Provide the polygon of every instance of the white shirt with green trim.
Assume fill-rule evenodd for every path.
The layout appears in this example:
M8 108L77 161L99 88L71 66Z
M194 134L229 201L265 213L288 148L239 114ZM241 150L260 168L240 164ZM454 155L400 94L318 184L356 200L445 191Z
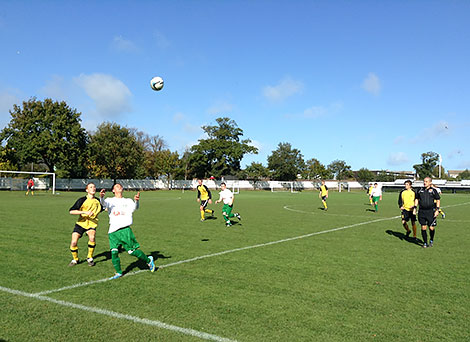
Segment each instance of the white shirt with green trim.
M133 221L132 213L138 208L135 201L129 198L121 198L113 197L111 198L101 199L100 201L103 208L107 210L109 215L109 227L108 234L116 231L122 228L132 225Z
M219 193L220 195L220 196L219 200L223 200L224 204L232 204L233 198L233 194L231 190L227 189L225 189Z

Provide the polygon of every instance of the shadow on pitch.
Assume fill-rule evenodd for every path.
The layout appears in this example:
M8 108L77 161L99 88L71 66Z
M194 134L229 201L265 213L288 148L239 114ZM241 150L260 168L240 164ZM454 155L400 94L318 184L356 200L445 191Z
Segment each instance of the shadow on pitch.
M137 260L133 262L126 267L127 268L123 271L123 275L131 271L136 268L140 269L141 270L145 270L149 268L147 264L143 261L139 259L135 259ZM156 263L157 268L158 270L158 259L167 259L172 257L170 256L166 256L162 254L158 251L155 251L150 253L150 254L154 259Z
M422 245L422 241L420 239L411 237L407 237L404 233L390 230L386 230L386 233L400 239L401 240L403 240L407 242L421 246Z

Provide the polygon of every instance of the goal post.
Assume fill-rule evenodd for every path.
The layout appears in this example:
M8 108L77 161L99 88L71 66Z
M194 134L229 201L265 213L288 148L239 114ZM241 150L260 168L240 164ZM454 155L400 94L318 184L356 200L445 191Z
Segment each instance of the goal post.
M286 192L297 193L294 182L292 181L272 181L270 182L271 192Z
M55 173L51 172L44 172L24 171L14 171L4 170L0 170L0 175L1 173L12 174L18 174L37 175L52 175L52 194L55 194L56 177Z

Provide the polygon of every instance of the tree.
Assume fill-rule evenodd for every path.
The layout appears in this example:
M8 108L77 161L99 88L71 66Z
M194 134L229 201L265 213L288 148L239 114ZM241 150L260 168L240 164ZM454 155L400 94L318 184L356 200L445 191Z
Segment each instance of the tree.
M435 152L429 151L431 152L422 153L421 155L422 163L413 165L413 167L416 171L417 174L420 179L423 179L427 177L432 177L434 169L435 169L438 164L439 160L439 154Z
M327 179L332 178L332 175L330 171L320 162L317 159L314 158L310 159L305 163L305 167L301 176L305 179L313 180L318 179Z
M467 168L465 171L461 172L457 178L457 179L462 180L470 180L470 172Z
M86 177L85 156L88 139L86 132L81 125L80 113L68 106L64 101L59 102L48 99L41 101L33 98L28 101L24 101L21 107L15 104L10 112L12 118L8 126L1 131L0 140L10 149L15 151L15 158L21 166L30 163L42 163L46 165L49 172L57 171L60 177Z
M170 188L170 182L172 178L173 180L178 171L179 163L180 163L179 156L177 152L172 152L168 149L164 150L155 152L154 166L156 171L158 175L165 175L168 181L168 185Z
M336 180L343 180L349 178L353 176L350 166L346 164L346 162L342 160L335 160L329 164L327 168L334 176Z
M225 117L216 119L216 125L201 127L208 136L208 139L200 139L198 144L191 147L190 163L193 173L197 177L206 177L211 176L220 177L223 175L237 174L240 170L240 163L244 155L250 153L258 154L258 149L250 144L252 140L246 139L242 140L243 130L239 128L234 120Z
M366 168L362 168L356 172L355 177L358 182L363 183L368 183L374 180L375 178L375 174Z
M376 181L381 182L391 182L395 181L396 178L394 174L389 172L385 170L382 170L378 172L376 177Z
M262 163L253 162L245 168L244 173L244 178L248 179L249 180L258 181L258 180L267 178L269 176L269 172L268 168L263 165Z
M305 163L302 155L298 149L293 149L290 143L279 143L277 150L273 151L269 157L268 155L268 168L271 172L272 178L278 180L291 181L297 179L297 175L301 173L304 168Z
M136 178L139 169L142 165L143 161L143 147L138 142L132 131L115 123L106 122L99 125L96 133L90 136L90 153L89 168L93 176L100 178L110 178L115 180L119 178L128 179Z

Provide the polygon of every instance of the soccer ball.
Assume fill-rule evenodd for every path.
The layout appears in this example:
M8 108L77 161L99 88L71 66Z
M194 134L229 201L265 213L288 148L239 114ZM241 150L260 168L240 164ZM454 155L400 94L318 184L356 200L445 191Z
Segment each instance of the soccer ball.
M158 77L153 77L150 82L151 88L156 91L158 91L162 89L164 85L164 82L162 78L157 76Z

